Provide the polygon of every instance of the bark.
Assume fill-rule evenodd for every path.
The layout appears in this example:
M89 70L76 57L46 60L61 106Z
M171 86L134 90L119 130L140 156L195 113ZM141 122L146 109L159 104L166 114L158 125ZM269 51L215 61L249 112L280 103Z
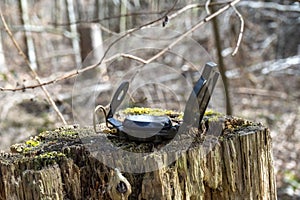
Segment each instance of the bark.
M44 132L22 144L16 144L11 147L11 153L3 153L0 157L0 199L128 199L167 199L272 199L276 199L276 191L270 135L269 129L261 125L235 118L222 116L210 117L206 116L203 125L203 132L196 134L195 140L188 150L180 152L176 149L169 149L176 152L177 159L168 166L155 171L143 173L122 173L117 169L112 170L97 158L97 153L105 151L109 153L111 149L102 149L101 142L110 135L104 134L95 134L91 128L78 128L70 127ZM111 137L111 142L129 151L133 148L146 149L150 146L158 148L160 144L138 144ZM144 162L152 162L158 166L162 159L170 159L164 154L162 158L154 155ZM208 137L216 139L214 145L208 146L201 142ZM126 166L128 158L124 157L123 160L114 160ZM104 159L112 159L115 153L111 151L111 157L106 154ZM223 131L221 135L214 137L219 131ZM135 160L129 162L134 165ZM122 195L117 191L123 191Z
M229 82L225 74L226 72L226 68L224 64L224 60L222 54L222 42L220 34L220 29L219 27L218 18L214 18L213 20L212 18L212 26L214 35L215 45L217 50L217 54L219 70L221 75L222 81L224 85L224 90L226 101L226 113L227 115L231 115L232 114L232 110L230 94L229 88ZM213 6L211 11L216 12L216 10Z

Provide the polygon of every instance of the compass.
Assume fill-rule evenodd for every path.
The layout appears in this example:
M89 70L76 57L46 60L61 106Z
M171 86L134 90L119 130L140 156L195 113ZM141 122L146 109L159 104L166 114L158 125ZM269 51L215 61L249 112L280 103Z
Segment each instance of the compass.
M115 133L116 136L122 139L139 142L160 142L166 140L170 140L175 137L181 127L196 127L198 128L209 102L219 76L216 63L211 62L206 63L199 79L194 86L192 91L185 106L185 108L182 122L174 124L168 116L138 115L129 115L122 121L115 118L114 115L117 109L124 99L129 87L129 81L123 81L117 89L114 94L111 101L108 114L105 117L107 124L110 124ZM94 116L97 110L95 109ZM95 124L94 124L94 128L96 131Z

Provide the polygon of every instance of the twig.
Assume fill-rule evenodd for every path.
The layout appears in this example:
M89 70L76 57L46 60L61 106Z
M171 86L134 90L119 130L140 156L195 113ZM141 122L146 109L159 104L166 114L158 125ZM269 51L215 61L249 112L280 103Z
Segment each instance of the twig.
M53 80L48 81L34 85L28 86L21 88L1 88L0 86L0 91L15 91L27 89L31 89L51 84L67 79L74 77L79 74L84 72L95 68L108 60L104 60L104 59L108 52L112 47L115 44L122 39L138 30L161 21L163 19L171 12L176 4L176 2L175 2L172 8L167 11L163 16L153 21L147 23L136 28L130 30L118 38L109 45L103 56L98 63L89 66L83 69L77 70L73 70L63 75L53 79ZM169 46L162 50L151 58L147 60L144 60L136 59L139 60L144 64L147 64L155 60L161 56L190 34L203 25L214 18L215 17L221 14L225 11L239 2L241 1L239 0L234 0L210 15L207 15L204 19L200 21L190 29L188 30L179 37L169 45ZM182 13L182 10L178 11ZM176 15L170 15L172 16L170 17L174 16ZM115 58L115 56L112 57Z
M117 35L119 34L115 32L110 30L111 29L107 28L100 23L98 23L99 26L101 30L102 30L108 33L109 34L113 35Z
M19 91L23 91L27 89L33 89L39 87L40 87L54 83L76 76L76 75L84 72L85 70L86 72L86 68L79 70L74 70L70 72L67 74L63 75L60 77L50 81L32 85L27 86L23 85L21 87L15 88L6 88L0 87L0 91L9 91L14 92ZM134 60L135 60L143 64L146 64L146 61L143 59L139 57L130 54L118 53L120 54L116 54L109 58L104 60L103 63L111 62L113 60L120 57L128 58ZM92 66L94 66L93 64Z
M195 8L204 7L205 7L205 4L191 4L187 5L179 9L176 10L179 10L170 15L168 15L168 19L170 20L187 11L188 10ZM229 4L233 1L226 1L222 2L211 2L208 6L210 7L216 5L220 5ZM148 27L157 25L158 24L154 23L148 26ZM209 15L212 13L208 14ZM159 23L161 22L156 22Z
M179 37L168 46L155 55L151 58L146 61L147 64L155 60L161 56L166 52L172 48L179 42L203 25L211 20L225 11L239 2L241 0L234 0L229 4L221 8L215 12L210 15L206 16L203 20L200 21L190 29L188 30Z
M149 25L162 20L163 19L173 10L176 5L178 1L179 0L176 0L171 8L161 17L153 21L151 21L145 24L133 29L129 30L111 43L108 47L101 59L97 63L84 68L85 69L73 70L61 76L49 81L42 83L40 82L36 85L27 86L27 87L24 86L20 88L6 88L0 87L0 91L16 91L28 89L33 89L37 87L42 87L46 85L52 84L60 81L74 77L79 74L89 70L93 69L97 67L103 63L105 57L114 44L115 44L122 39L138 30L142 29L144 27L148 27ZM26 56L25 57L27 60Z
M4 17L2 13L2 10L0 10L0 14L1 20L4 26L5 30L9 36L13 43L16 48L17 48L18 52L23 58L31 72L35 80L37 80L38 83L41 84L41 81L39 77L35 71L33 69L30 62L23 51L22 50L18 43L16 41L13 35L8 26ZM67 123L64 118L63 116L57 107L54 101L51 97L49 93L44 86L41 86L41 87L47 98L49 102L52 106L55 111L64 124L67 125Z
M209 8L211 1L212 0L207 0L205 4L205 8L208 15L212 13L211 12Z
M112 16L94 19L88 20L79 20L75 22L73 22L77 24L84 23L97 23L102 22L108 20L125 17L145 15L161 15L164 13L168 12L168 10L164 10L160 11L155 11L145 12L147 11L140 12L134 12L123 14ZM186 10L194 8L202 8L206 6L205 4L189 4L189 5L182 7L177 7L172 8L172 11L175 11L179 13L179 14L182 13L178 11L182 10ZM222 5L231 3L231 1L225 1L221 2L214 2L209 4L209 6L220 5ZM58 26L68 26L72 23L51 23L51 22L47 24Z
M232 54L232 56L235 56L238 51L239 48L242 40L244 29L244 20L242 16L238 10L237 10L235 6L232 6L232 7L236 14L239 18L241 23L240 24L240 30L238 38L235 49L234 50Z
M138 73L145 64L148 64L160 57L169 50L171 49L178 43L190 34L206 23L222 13L231 7L235 7L233 6L238 3L241 0L234 0L229 4L221 8L215 12L211 14L206 16L204 19L199 21L198 23L181 35L169 45L158 53L149 59L145 61L145 63L140 66L139 70L136 71L132 78L132 80L137 73L138 75Z
M129 58L133 60L135 60L144 64L148 63L147 62L147 61L139 57L128 54L121 53L120 56L122 57Z

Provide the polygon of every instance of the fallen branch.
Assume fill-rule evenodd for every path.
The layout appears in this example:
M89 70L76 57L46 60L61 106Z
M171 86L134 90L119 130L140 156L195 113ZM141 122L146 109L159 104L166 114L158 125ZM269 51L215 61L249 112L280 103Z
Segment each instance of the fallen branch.
M57 35L63 35L65 37L69 38L73 38L75 37L71 32L67 30L59 29L47 26L41 26L28 24L25 26L21 26L15 25L17 26L11 26L10 29L12 32L16 32L21 31L28 32L43 33L47 32L46 33Z
M299 5L296 4L296 1L294 4L290 5L284 5L273 2L266 2L248 1L241 1L243 2L239 3L239 6L246 7L248 7L256 9L268 9L275 10L283 12L300 12Z
M290 67L300 65L300 55L295 55L297 56L294 56L282 59L276 60L272 60L264 62L250 66L244 69L248 72L251 72L260 71L260 73L264 74L268 74L272 72L278 71L285 70ZM242 72L242 70L238 69L234 69L226 72L226 76L229 78L237 78L241 76Z
M253 88L244 87L240 87L235 90L235 93L239 94L252 95L263 96L261 97L277 98L284 99L284 100L289 96L285 93L280 91L271 91L263 89Z

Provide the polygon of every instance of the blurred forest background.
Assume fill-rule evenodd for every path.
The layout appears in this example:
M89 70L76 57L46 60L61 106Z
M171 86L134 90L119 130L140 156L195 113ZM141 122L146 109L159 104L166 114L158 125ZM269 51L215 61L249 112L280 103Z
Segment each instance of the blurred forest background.
M207 11L214 12L229 4L232 1L211 1L209 6L206 1L182 0L176 1L172 0L156 1L134 0L57 0L53 1L31 0L1 0L0 5L2 18L0 25L0 149L4 151L8 150L11 144L18 142L47 129L51 129L64 124L63 117L69 125L73 123L72 108L72 91L75 80L76 69L81 66L88 53L107 39L135 28L139 29L143 25L155 20L150 26L160 28L164 27L182 33L189 30L207 16ZM278 0L270 1L249 1L243 0L234 5L237 10L230 8L194 31L189 36L203 46L216 63L225 68L220 69L224 83L228 89L228 97L219 96L222 101L227 100L227 104L219 105L229 114L261 122L271 129L273 140L275 167L277 178L278 196L282 199L300 199L300 109L299 105L300 95L300 6L299 1ZM103 75L101 82L105 87L102 91L107 92L107 104L110 98L112 87L109 72L100 71L99 75ZM235 57L231 55L237 44L237 40L241 34L240 27L244 21L243 37ZM103 53L95 51L95 60L91 59L83 65L96 64ZM46 82L50 82L43 88L35 86ZM20 53L20 49L26 54L27 62ZM122 73L127 71L125 67L119 69ZM19 45L19 51L14 42ZM183 68L186 72L190 69ZM61 113L61 118L56 114Z

